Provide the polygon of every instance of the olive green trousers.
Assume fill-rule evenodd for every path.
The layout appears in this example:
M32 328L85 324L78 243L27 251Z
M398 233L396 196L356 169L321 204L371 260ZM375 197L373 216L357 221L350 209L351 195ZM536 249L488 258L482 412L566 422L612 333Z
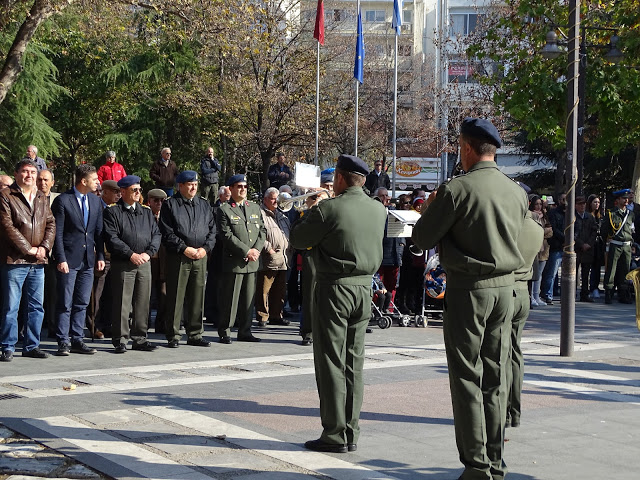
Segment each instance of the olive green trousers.
M463 480L482 479L502 479L506 473L506 466L503 460L504 436L507 402L507 372L510 344L511 322L514 306L514 290L512 286L471 290L450 288L446 289L443 327L453 409L456 440L460 459L466 468L459 478Z
M313 335L314 339L313 344L316 380L320 401L320 412L323 429L321 440L333 444L357 443L359 436L359 418L363 397L363 383L362 374L364 359L364 346L366 329L371 315L371 287L358 285L337 285L317 284L314 293Z

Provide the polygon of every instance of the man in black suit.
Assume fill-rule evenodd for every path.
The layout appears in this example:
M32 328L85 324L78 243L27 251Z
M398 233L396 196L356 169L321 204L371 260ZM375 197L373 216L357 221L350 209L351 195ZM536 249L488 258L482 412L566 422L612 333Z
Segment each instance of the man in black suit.
M103 223L103 208L99 197L88 194L95 192L99 183L95 167L85 164L77 166L75 173L76 183L73 188L59 195L53 202L52 209L56 222L56 238L54 246L54 257L56 261L58 293L56 306L58 351L56 355L67 356L71 352L85 354L94 354L96 350L87 346L83 341L86 310L90 300L95 265L98 271L102 271L105 265L102 235Z
M374 165L374 169L367 176L365 182L364 188L369 194L373 196L375 192L378 188L382 187L388 190L391 188L390 179L386 172L385 172L383 168L384 166L382 160L377 160Z

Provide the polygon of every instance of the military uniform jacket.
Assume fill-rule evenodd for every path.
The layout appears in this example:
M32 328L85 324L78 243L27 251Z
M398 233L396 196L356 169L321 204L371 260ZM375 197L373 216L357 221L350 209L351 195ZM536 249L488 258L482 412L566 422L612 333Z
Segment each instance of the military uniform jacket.
M368 197L360 187L349 187L340 195L331 199L324 200L304 214L292 227L290 242L294 248L303 250L311 248L311 256L316 269L316 281L320 284L337 284L371 286L372 276L380 267L382 260L382 242L384 235L386 211L381 203Z
M253 248L261 252L264 246L266 234L259 205L245 200L241 203L237 203L232 198L227 203L223 203L218 210L218 224L223 245L222 262L222 271L236 273L253 273L259 271L260 261L245 261L248 251Z
M188 201L178 192L163 203L158 224L162 237L162 243L166 248L168 252L182 254L187 247L197 248L204 248L207 254L211 252L215 244L216 234L216 223L210 203L198 196L193 197L192 201Z
M534 219L531 211L527 211L525 220L521 231L518 237L517 245L521 255L523 258L523 262L514 273L516 282L523 288L527 290L527 281L532 279L533 273L533 262L537 260L537 255L543 243L544 231L543 227Z
M127 209L124 201L120 199L117 203L113 204L105 209L103 215L104 223L103 234L107 249L111 254L113 260L130 260L131 255L135 253L139 254L146 253L152 258L158 251L161 241L161 235L156 221L150 208L137 203L133 209Z
M627 242L632 241L632 228L634 221L634 212L627 210L615 209L607 210L605 213L601 230L601 235L605 242L612 240L622 242ZM626 220L621 229L620 227L625 218L626 215ZM619 229L619 233L615 234L618 229Z
M454 178L447 184L441 185L435 198L414 227L412 238L419 247L426 250L439 245L440 261L447 274L447 288L480 288L508 286L514 283L514 271L524 264L517 243L527 210L527 199L524 190L501 172L494 161L481 161L470 168L467 174Z

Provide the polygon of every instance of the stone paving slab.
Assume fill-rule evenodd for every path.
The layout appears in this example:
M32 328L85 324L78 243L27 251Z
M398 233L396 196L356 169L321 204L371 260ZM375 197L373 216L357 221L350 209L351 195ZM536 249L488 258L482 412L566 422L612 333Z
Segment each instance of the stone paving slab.
M132 382L133 378L128 375L114 375L107 374L103 375L94 375L90 376L82 377L82 382L87 383L91 385L98 385L121 384L128 384Z
M83 414L79 414L76 416L95 425L100 426L110 424L117 424L131 422L139 422L148 421L149 417L135 410L116 410L112 411L106 411Z
M221 449L210 455L201 456L189 462L195 465L202 467L215 474L225 474L237 471L247 470L262 471L278 469L279 465L278 463L267 457L253 454L243 449Z
M187 437L186 435L147 441L145 444L171 455L200 452L209 452L215 450L223 451L232 448L229 446L222 445L220 441L205 437L192 435Z
M169 435L180 435L185 433L185 429L163 422L151 422L143 424L127 424L124 426L111 429L110 430L130 439L134 440L151 437L155 437Z
M32 390L51 389L61 389L65 386L68 386L70 382L65 379L52 379L50 380L24 381L20 381L12 382L13 385L26 389ZM13 393L18 393L14 391Z

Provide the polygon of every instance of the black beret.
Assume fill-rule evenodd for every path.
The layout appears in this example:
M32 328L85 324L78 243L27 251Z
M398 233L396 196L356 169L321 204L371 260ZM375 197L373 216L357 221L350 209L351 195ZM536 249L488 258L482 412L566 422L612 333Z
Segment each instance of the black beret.
M359 175L366 176L369 172L369 168L367 164L362 160L356 156L348 155L342 155L339 156L336 166L336 168L344 171L349 172L355 173Z
M237 174L230 177L227 182L227 186L232 186L237 183L242 182L247 182L246 176L243 174Z
M186 170L181 172L180 172L176 178L176 183L180 184L182 183L193 182L198 181L198 173L192 170Z
M463 121L460 130L461 134L467 135L471 137L483 139L499 148L502 144L499 133L495 126L488 120L484 119L466 117Z
M138 176L134 175L128 175L120 179L117 183L118 187L123 188L127 188L133 185L140 184L141 180L142 179Z

